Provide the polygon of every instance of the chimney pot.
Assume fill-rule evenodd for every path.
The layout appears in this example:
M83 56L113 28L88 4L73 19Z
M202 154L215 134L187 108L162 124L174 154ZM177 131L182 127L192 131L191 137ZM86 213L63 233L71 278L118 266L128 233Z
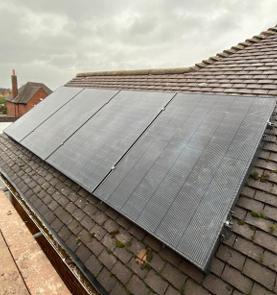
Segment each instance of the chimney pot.
M15 73L15 71L13 68L13 74L11 78L12 82L12 89L13 99L15 99L17 97L18 93L18 88L17 77Z

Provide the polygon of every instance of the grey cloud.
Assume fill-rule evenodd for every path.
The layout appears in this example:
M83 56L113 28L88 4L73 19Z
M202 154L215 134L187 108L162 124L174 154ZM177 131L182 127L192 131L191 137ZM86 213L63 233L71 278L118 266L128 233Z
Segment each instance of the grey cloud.
M101 1L91 0L74 1L62 0L58 1L50 0L46 1L28 0L11 0L0 5L1 18L0 23L1 45L0 64L1 62L0 87L10 87L10 72L14 66L20 75L19 80L24 83L30 80L45 82L50 88L55 88L65 83L75 76L77 72L88 71L149 68L154 67L167 67L190 66L248 38L271 26L275 25L275 16L268 13L277 9L277 3L273 0L258 1L196 0L192 1L184 0L146 0L135 1L121 0L115 1L105 0Z

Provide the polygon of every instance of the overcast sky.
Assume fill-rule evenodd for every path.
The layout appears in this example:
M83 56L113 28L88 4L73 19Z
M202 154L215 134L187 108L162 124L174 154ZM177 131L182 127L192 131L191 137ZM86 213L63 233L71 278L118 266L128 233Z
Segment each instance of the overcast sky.
M107 0L46 0L11 0L0 2L0 42L1 46L0 63L1 67L0 76L0 87L11 87L10 76L14 67L18 75L19 87L29 81L42 82L53 90L69 81L79 72L133 69L181 67L191 66L269 28L277 25L277 0L226 0L119 0L115 1Z

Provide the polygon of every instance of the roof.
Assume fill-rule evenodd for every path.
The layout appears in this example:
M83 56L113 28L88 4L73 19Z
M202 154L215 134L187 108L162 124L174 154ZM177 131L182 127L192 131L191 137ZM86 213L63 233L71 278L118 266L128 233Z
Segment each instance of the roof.
M239 191L264 132L275 108L276 99L272 97L250 97L232 96L166 92L156 92L96 89L69 87L60 87L34 110L7 128L4 132L46 162L64 174L136 224L203 270L208 270L210 259L217 247L220 234Z
M262 96L275 95L277 92L276 88L277 82L276 67L276 62L277 54L275 50L277 45L276 34L277 27L270 29L227 50L197 64L193 67L172 69L159 69L131 71L100 72L90 73L81 73L65 85L70 86L75 86L105 88L135 89L146 90L163 91L192 92L248 95Z
M5 94L5 92L10 92L11 90L7 88L0 88L0 93Z
M52 90L48 88L45 84L41 83L31 82L27 82L27 83L20 87L18 91L18 96L14 99L13 100L12 91L11 93L6 100L17 104L27 104L28 102L39 89L43 89L47 94L48 95L52 93Z
M71 251L96 278L112 295L125 293L126 289L133 294L224 294L236 295L243 294L276 294L277 250L277 232L275 228L277 220L277 173L277 157L276 130L265 145L253 169L256 173L248 180L234 209L234 230L228 239L222 242L213 258L210 273L205 275L184 259L123 217L26 149L3 134L0 138L1 172L17 189L26 200L60 238ZM173 73L143 74L139 72L125 72L94 74L80 74L66 85L99 88L111 88L230 94L245 96L270 96L276 94L277 72L277 28L275 27L221 54L218 61L212 58L182 73Z

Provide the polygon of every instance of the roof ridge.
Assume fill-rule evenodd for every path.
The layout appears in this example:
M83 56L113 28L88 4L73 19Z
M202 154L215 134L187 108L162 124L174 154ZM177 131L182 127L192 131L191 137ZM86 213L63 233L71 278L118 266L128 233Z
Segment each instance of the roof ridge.
M196 63L195 66L187 67L172 68L160 69L153 69L131 70L107 71L92 72L78 73L76 77L101 76L114 76L137 75L151 75L174 74L180 74L199 70L207 66L225 58L255 43L257 43L271 35L277 34L277 25L266 30L260 33L261 34L256 35L251 38L247 39L243 42L238 43L238 45L233 46L229 49L224 50L224 51L213 56L199 63Z

